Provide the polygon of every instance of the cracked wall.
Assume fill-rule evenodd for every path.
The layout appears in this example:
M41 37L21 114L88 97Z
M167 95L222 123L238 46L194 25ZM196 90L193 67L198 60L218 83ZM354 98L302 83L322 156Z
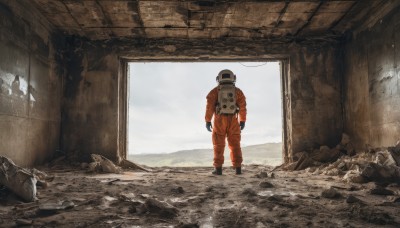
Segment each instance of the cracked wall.
M399 135L400 129L400 67L400 8L398 8L378 22L376 25L363 31L354 33L348 40L345 48L346 54L346 62L344 98L345 110L345 130L353 138L353 142L358 150L362 150L370 148L392 146L400 139Z
M62 80L60 76L62 71L56 63L56 53L50 32L49 24L27 6L20 5L17 1L9 1L7 6L0 3L0 143L0 154L10 158L19 165L28 166L42 163L49 158L59 149L61 97Z

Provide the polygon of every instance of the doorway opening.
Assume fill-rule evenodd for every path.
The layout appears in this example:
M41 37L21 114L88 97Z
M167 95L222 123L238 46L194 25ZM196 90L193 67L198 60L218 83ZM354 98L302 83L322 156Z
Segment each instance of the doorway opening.
M216 79L218 72L224 69L231 69L237 76L236 86L242 90L246 97L248 112L246 126L242 133L241 143L243 154L244 164L278 165L283 163L282 144L282 88L281 84L282 72L282 64L279 60L269 62L132 62L128 63L128 86L127 151L127 158L137 163L149 166L174 166L179 167L212 166L213 154L211 135L205 128L205 116L206 97L210 90L217 86ZM230 166L228 144L226 144L225 153L225 166Z

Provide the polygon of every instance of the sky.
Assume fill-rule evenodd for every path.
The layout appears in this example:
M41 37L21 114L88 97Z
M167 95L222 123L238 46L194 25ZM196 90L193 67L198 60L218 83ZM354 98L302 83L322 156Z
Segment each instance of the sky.
M129 64L129 92L128 147L128 154L169 153L183 150L212 148L211 133L206 130L204 117L206 104L206 97L210 90L217 86L216 77L221 70L229 69L235 73L237 77L236 86L243 91L246 97L248 114L245 128L242 132L241 145L245 146L282 141L282 118L280 72L279 62L198 62L194 63L186 62L134 62Z

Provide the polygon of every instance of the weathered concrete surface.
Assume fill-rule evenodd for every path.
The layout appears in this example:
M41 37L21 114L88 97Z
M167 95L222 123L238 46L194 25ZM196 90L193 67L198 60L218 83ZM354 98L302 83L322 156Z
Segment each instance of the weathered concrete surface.
M222 1L172 0L165 1L153 0L94 0L76 1L54 0L31 0L37 9L57 28L71 35L77 35L85 37L91 40L103 40L113 38L169 38L202 39L237 38L245 39L262 38L277 38L283 40L291 37L316 35L325 36L337 35L341 36L345 31L354 27L361 21L370 16L371 11L399 1L393 0L364 0L360 1L352 0L327 1L323 0L297 0L293 1L281 0L266 1L254 0L226 0Z
M51 41L50 26L34 9L29 9L29 4L21 5L16 1L0 1L0 155L10 157L17 165L28 166L41 163L52 155L59 147L59 138L62 82L55 59L55 52Z
M123 74L119 74L120 66L119 56L132 60L168 60L183 61L242 60L281 59L289 64L289 76L284 80L287 85L284 97L286 116L288 155L286 159L291 160L291 152L297 152L325 145L334 146L340 141L342 132L341 83L340 75L341 71L338 67L338 49L336 43L319 42L315 43L302 42L298 44L294 43L275 43L264 40L251 42L235 40L173 40L169 39L124 41L90 42L77 38L71 38L70 42L69 53L68 73L65 85L65 101L63 109L63 147L65 151L77 155L79 159L87 159L91 153L97 153L114 160L124 157L124 152L119 150L118 143L121 137L120 124L123 117L123 109L124 99L123 86L120 82L124 80Z
M355 34L349 39L345 48L346 53L345 86L344 93L345 121L345 132L349 133L357 149L362 150L370 146L373 147L393 146L400 138L400 71L399 67L400 63L400 10L399 8L381 20L370 29Z
M70 154L75 155L77 160L87 160L90 154L95 153L103 155L113 160L117 160L118 114L118 95L119 63L118 56L108 48L86 48L74 53L74 48L72 45L67 57L70 61L67 62L67 78L64 91L63 122L62 121L63 135L63 149Z

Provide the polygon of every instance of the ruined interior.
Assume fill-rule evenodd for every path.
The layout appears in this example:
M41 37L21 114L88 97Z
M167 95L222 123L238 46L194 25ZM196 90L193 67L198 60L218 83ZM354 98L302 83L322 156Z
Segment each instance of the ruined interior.
M399 227L400 219L398 214L400 187L400 68L400 1L394 0L223 0L219 1L167 0L0 0L0 152L2 163L0 170L0 184L6 186L0 190L0 226L30 225L36 227L238 227L363 227L380 226ZM162 168L142 167L126 160L126 73L127 61L255 61L282 60L283 122L284 164L276 168L244 164L244 175L236 176L228 171L221 177L212 176L207 168ZM11 161L24 169L24 174L33 179L34 195L27 198L7 184ZM93 162L110 165L102 171L115 173L111 174L88 172Z

